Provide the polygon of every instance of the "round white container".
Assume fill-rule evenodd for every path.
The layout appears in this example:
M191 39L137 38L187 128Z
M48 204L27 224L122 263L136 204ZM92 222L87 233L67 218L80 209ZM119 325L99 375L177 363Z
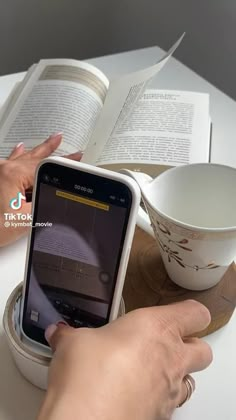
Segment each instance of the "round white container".
M51 360L51 355L45 351L45 354L35 346L36 347L30 345L23 340L20 328L20 314L22 295L22 282L12 292L7 301L3 318L3 324L9 347L15 362L19 370L25 378L35 386L45 390L47 387L48 368ZM122 300L120 306L119 316L125 315L125 307L123 299Z

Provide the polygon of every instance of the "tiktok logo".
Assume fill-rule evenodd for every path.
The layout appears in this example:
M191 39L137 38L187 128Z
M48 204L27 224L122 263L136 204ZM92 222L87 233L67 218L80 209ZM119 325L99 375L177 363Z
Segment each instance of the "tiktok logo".
M26 201L26 197L22 194L19 191L16 198L11 199L10 204L11 209L16 210L17 210L21 209L22 205L22 201Z

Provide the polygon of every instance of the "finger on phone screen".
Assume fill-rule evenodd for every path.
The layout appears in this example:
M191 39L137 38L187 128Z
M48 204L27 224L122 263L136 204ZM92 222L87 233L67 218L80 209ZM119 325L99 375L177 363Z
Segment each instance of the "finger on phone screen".
M74 333L75 329L67 325L60 323L56 324L58 325L52 324L47 327L47 328L45 332L45 337L47 341L52 349L53 353L55 351L59 342L69 334L72 332Z

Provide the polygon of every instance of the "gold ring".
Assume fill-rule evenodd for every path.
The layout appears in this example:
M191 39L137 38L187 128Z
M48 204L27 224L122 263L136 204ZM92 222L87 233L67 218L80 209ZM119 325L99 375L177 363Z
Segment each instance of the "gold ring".
M185 399L177 406L178 408L184 405L191 397L195 389L195 382L191 375L186 375L183 379L184 384L185 384L187 391L187 393Z

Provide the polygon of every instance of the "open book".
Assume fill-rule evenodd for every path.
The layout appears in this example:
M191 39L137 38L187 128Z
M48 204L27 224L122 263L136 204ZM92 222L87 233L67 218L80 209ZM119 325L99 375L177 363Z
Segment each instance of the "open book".
M53 132L63 131L63 143L56 153L58 155L84 151L83 162L116 170L125 167L154 175L171 166L197 162L205 162L209 161L210 140L209 95L201 93L153 90L147 90L147 84L164 66L181 41L182 36L157 64L143 70L109 81L101 71L89 64L75 60L63 59L42 60L30 68L22 82L17 85L3 107L0 117L0 157L7 157L14 146L22 140L27 148L31 148L40 143Z

